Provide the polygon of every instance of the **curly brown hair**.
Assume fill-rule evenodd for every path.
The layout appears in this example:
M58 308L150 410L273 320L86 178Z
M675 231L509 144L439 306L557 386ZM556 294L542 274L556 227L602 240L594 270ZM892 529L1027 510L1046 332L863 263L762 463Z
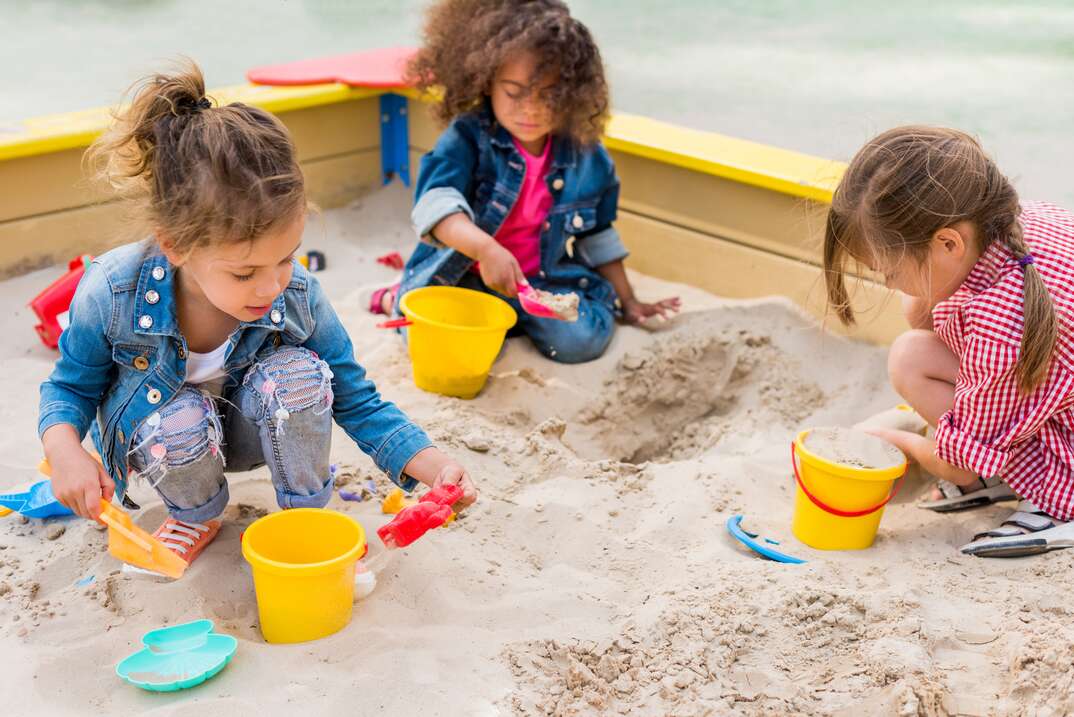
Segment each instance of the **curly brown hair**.
M408 65L409 82L423 91L434 90L441 94L435 113L445 123L464 113L478 109L485 101L497 71L506 59L520 51L532 51L538 58L538 77L550 72L557 77L554 87L541 96L556 119L556 132L585 145L599 141L608 118L609 98L601 55L587 27L571 16L566 4L558 0L441 0L428 10L424 31L424 45Z

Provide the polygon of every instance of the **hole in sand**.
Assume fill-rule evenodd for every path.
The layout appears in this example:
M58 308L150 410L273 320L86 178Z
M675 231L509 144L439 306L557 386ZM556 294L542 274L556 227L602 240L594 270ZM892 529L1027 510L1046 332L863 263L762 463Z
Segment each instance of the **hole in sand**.
M773 344L770 337L743 330L733 330L707 322L685 322L680 329L656 337L647 346L624 354L605 383L599 402L580 411L567 435L567 442L586 458L611 457L629 463L676 461L691 458L713 449L729 434L748 435L776 425L792 429L827 400L819 387L804 377L795 359Z

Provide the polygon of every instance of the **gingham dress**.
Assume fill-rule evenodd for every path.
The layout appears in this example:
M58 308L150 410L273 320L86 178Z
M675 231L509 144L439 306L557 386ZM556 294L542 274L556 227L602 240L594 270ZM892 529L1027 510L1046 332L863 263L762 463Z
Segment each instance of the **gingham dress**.
M1024 236L1053 301L1059 320L1058 338L1046 382L1028 396L1019 391L1015 369L1023 331L1023 269L1008 248L993 244L981 257L956 294L938 304L933 311L933 324L939 338L960 358L953 408L941 417L936 433L936 453L942 460L985 477L1000 476L1021 496L1059 520L1074 519L1074 386L1074 215L1058 207L1041 203L1025 203L1020 219Z

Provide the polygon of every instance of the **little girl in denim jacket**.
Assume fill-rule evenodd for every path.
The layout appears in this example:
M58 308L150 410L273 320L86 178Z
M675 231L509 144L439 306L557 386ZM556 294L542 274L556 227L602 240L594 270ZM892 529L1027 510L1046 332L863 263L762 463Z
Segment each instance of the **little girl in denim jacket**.
M84 518L98 518L101 498L123 497L129 477L139 473L158 491L170 515L155 535L190 563L213 539L229 497L224 470L244 471L267 463L281 508L323 507L332 495L329 454L333 418L398 485L457 483L464 489L463 505L477 496L465 469L432 446L426 434L392 404L384 401L354 359L352 343L317 282L293 258L302 238L307 206L302 176L287 129L268 112L238 103L214 108L206 97L201 71L192 65L174 76L156 75L145 80L114 127L90 149L104 178L139 198L154 237L109 251L94 261L81 282L70 310L70 324L60 338L60 358L41 390L39 433L53 471L53 488L59 500ZM80 445L90 427L103 467Z
M616 216L619 187L611 158L599 141L607 116L608 96L600 54L586 26L571 17L565 4L556 0L444 0L429 10L424 45L410 65L410 76L417 88L442 92L437 112L450 125L421 163L411 221L422 241L408 260L400 286L375 292L369 309L385 313L409 290L430 285L455 285L499 293L517 310L520 328L546 357L568 363L589 361L602 355L612 337L617 311L630 324L678 310L676 298L649 304L636 299L622 264L627 252L612 224ZM581 301L577 323L535 317L520 311L516 286L527 283L553 293L577 292Z

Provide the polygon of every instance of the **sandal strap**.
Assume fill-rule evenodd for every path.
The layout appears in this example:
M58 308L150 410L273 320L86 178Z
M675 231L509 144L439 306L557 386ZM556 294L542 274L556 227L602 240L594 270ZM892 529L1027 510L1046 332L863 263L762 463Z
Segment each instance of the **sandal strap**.
M937 481L937 486L945 499L961 497L964 493L961 488L961 487L947 480L941 479Z
M949 481L941 479L937 481L937 486L945 498L956 498L971 494L979 490L994 487L1003 482L999 476L994 476L987 478L981 476L977 476L978 484L972 484L965 489Z
M1055 521L1049 516L1043 513L1017 511L1006 520L1001 525L1017 526L1025 529L1030 532L1037 532L1048 529L1056 525Z
M993 537L997 538L1010 537L1035 533L1055 527L1058 523L1048 515L1040 511L1031 511L1020 510L1010 516L998 527L975 535L974 540Z

